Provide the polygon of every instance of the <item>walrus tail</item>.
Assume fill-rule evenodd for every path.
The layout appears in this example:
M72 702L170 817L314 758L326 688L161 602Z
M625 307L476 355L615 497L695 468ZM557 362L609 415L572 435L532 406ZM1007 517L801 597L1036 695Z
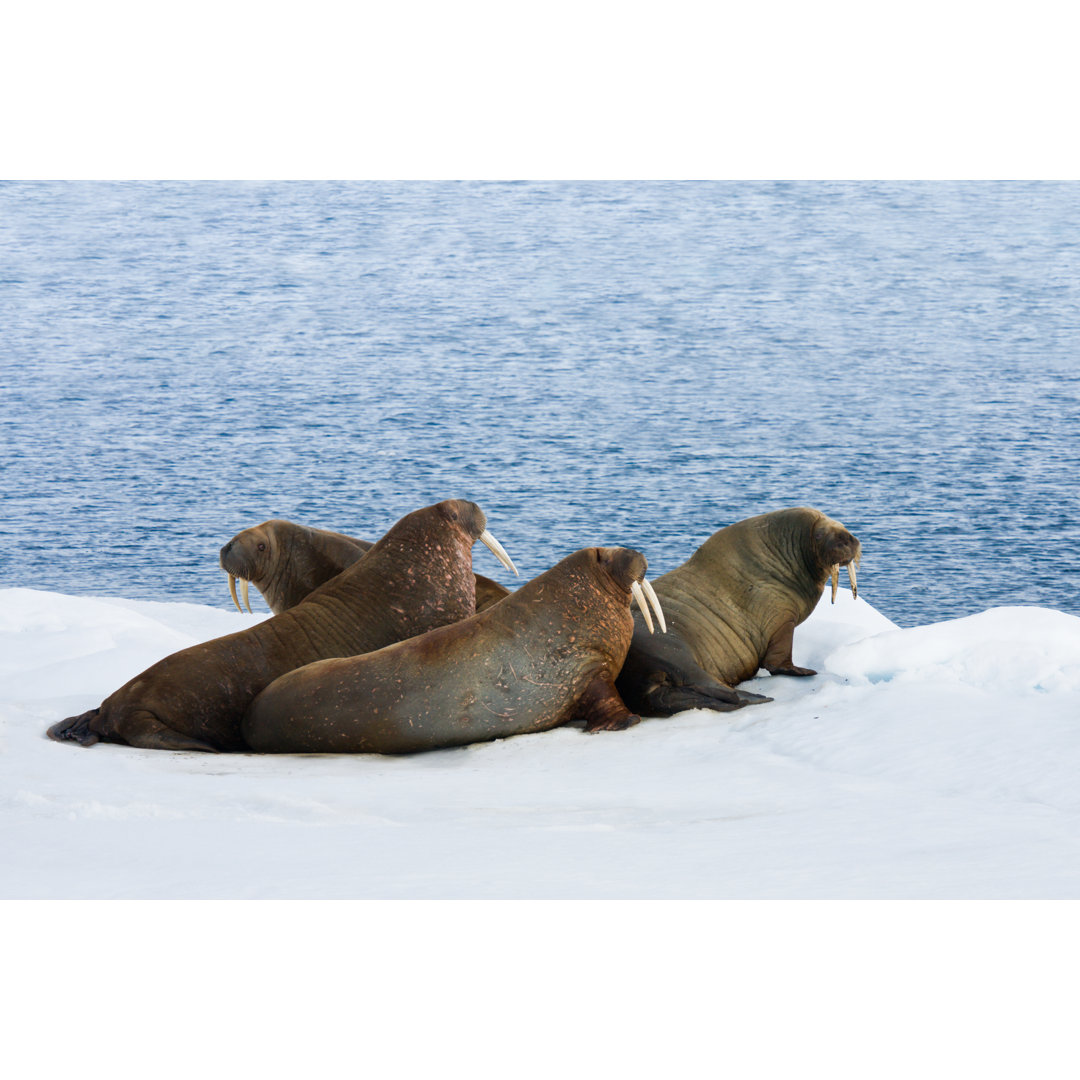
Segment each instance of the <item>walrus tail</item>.
M73 741L84 747L93 745L100 740L100 736L90 728L90 721L100 713L100 708L88 711L76 717L70 717L51 726L47 731L48 737L56 741Z

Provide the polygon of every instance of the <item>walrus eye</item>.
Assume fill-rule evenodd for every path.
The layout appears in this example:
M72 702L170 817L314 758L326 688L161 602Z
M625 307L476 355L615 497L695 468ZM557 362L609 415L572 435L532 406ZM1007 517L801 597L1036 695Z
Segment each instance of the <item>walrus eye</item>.
M265 543L259 542L257 546L257 551L261 552L265 551L266 547Z

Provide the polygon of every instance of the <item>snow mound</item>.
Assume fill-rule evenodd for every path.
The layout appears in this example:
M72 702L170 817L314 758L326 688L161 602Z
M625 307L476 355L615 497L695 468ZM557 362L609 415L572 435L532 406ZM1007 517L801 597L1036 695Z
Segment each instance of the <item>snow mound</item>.
M912 684L954 683L974 687L991 694L1012 696L1080 691L1080 618L1056 611L1032 607L1000 607L967 617L912 629L887 632L845 645L828 654L824 669L849 680L873 683L902 682Z

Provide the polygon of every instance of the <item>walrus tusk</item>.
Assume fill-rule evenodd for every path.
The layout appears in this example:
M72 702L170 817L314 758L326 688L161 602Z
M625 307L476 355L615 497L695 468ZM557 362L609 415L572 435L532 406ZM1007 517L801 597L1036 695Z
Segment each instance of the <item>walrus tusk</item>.
M245 605L249 613L253 613L253 612L250 606L249 595L249 583L247 579L241 579L241 594Z
M649 581L643 578L641 583L643 591L648 599L656 615L662 633L667 633L666 621L660 605L659 599L653 587Z
M654 633L654 625L652 619L641 584L635 580L631 582L631 590L633 597L641 611L650 634Z
M233 600L238 612L243 613L237 596L235 578L232 574L228 574L229 589Z
M480 535L478 539L489 548L504 567L513 572L516 576L520 576L515 566L506 551L496 538L486 529Z
M847 568L851 590L854 599L857 599L857 578L855 566L855 560L851 560L847 565Z
M833 565L831 572L831 603L835 604L838 586L839 572L839 563Z

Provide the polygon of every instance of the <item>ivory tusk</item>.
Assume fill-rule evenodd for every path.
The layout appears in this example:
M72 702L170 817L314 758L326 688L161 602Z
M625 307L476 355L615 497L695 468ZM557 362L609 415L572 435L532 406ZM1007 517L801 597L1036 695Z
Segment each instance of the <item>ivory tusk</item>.
M515 566L506 551L496 538L486 529L480 535L478 539L489 548L504 567L513 572L516 576L520 576Z
M855 565L855 561L853 560L847 564L848 575L853 599L857 598L857 578Z
M659 599L651 583L647 579L642 579L642 588L656 615L662 633L667 633L666 621L660 605Z
M237 596L235 578L232 574L228 574L228 580L231 596L238 611L242 613L242 609Z
M650 633L654 633L654 627L651 615L641 585L636 581L631 581L631 590L633 598L637 603L640 609L647 627Z
M839 564L834 564L831 571L831 603L835 604L838 586L839 572Z
M245 605L249 613L253 613L253 612L250 606L249 593L249 583L247 579L241 579L241 594Z

